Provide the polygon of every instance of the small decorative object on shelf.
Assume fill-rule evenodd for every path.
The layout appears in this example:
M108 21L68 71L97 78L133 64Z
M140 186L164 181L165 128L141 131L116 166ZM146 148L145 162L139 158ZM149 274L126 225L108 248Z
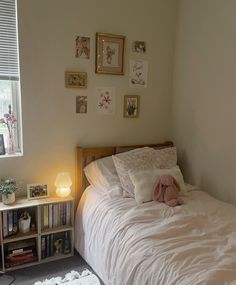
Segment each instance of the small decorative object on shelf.
M13 131L15 127L17 120L13 113L12 112L11 105L9 105L8 108L9 108L8 113L5 113L3 117L4 118L0 118L0 124L2 124L7 127L8 131L7 144L6 150L8 154L12 154L15 153L15 146L14 135L14 131Z
M15 191L17 190L16 181L10 178L2 178L0 182L0 192L2 195L2 202L7 205L9 204L13 204L15 201Z
M25 212L22 213L19 220L19 231L22 233L26 233L30 231L30 229L31 217L29 213L25 211Z
M71 191L70 186L71 188L72 182L69 173L65 172L61 172L63 173L58 173L55 182L55 186L57 187L56 192L57 196L62 197L66 197L70 195Z

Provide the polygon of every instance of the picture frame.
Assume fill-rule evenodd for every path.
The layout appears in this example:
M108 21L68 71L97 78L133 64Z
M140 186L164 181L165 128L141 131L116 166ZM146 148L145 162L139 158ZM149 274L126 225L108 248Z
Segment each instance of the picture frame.
M3 134L0 134L0 155L5 155L6 153L5 149L4 138Z
M88 37L80 36L76 36L76 44L75 57L78 58L82 58L89 59L90 57L90 38Z
M132 44L132 51L138 53L146 53L146 42L144 41L134 41Z
M27 196L28 200L32 200L36 199L45 198L49 197L49 194L47 184L41 183L37 183L35 184L27 184Z
M124 73L124 54L125 36L119 35L100 33L96 33L96 63L95 72L97 73L104 74L123 75Z
M138 95L124 95L124 118L137 118L139 117L140 105L140 96Z
M85 72L76 72L66 71L65 74L65 87L70 88L79 88L86 89L87 87L87 73Z

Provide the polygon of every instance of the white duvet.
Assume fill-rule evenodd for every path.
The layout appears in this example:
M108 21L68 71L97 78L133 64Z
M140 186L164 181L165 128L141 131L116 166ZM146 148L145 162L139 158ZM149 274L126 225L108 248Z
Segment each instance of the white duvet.
M150 202L138 206L132 198L112 197L108 195L101 195L90 186L84 193L76 214L75 246L78 251L100 276L106 285L206 285L231 285L236 284L236 207L219 201L200 191L189 192L185 198L185 204L174 208L155 202Z

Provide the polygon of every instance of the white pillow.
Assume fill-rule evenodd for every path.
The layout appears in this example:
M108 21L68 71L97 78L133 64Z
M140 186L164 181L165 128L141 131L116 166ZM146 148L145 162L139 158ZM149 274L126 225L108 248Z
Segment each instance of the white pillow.
M160 166L160 168L171 168L177 165L177 152L176 147L167 147L169 148L157 149L156 151L156 155L158 163Z
M132 182L133 182L135 189L134 187L135 199L138 204L146 202L154 200L153 199L153 192L157 182L162 175L169 175L173 176L179 185L181 190L180 194L185 194L185 185L182 173L178 166L176 165L175 167L168 169L151 169L142 171L138 171L134 172L133 171L129 171L129 175Z
M110 188L116 185L120 186L120 181L115 167L111 156L109 156L94 161L87 165L84 169L84 170L86 177L91 185L98 189L102 191L106 191Z
M134 197L134 186L129 176L128 171L131 170L136 170L134 171L140 170L151 169L155 168L160 167L157 160L156 156L156 152L153 148L147 147L142 147L144 148L139 148L126 152L118 154L112 156L120 181L122 187L124 191L124 193L123 191L125 197Z

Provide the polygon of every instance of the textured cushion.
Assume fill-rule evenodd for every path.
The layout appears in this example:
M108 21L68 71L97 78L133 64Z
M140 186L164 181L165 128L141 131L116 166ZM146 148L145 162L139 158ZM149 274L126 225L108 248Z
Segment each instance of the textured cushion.
M111 156L103 158L94 161L87 165L84 169L84 170L86 177L91 185L93 186L98 190L105 191L109 190L109 188L115 185L120 185L120 181L115 167Z
M157 159L156 152L153 148L145 147L144 148L140 148L136 149L126 152L115 155L112 156L118 175L119 176L121 185L124 191L124 193L123 191L125 197L134 197L134 186L131 180L130 179L128 172L130 170L135 171L155 168L160 167L160 164L159 164Z
M185 194L186 188L185 190L185 185L182 173L178 166L176 165L175 167L168 169L152 169L141 171L129 171L129 175L134 186L135 199L137 203L142 203L147 202L152 200L153 194L154 189L159 179L162 175L170 175L174 177L179 186L181 191L180 194Z
M158 163L160 166L160 168L170 168L174 167L177 163L177 154L176 147L167 147L169 148L157 149L156 151L156 155Z

